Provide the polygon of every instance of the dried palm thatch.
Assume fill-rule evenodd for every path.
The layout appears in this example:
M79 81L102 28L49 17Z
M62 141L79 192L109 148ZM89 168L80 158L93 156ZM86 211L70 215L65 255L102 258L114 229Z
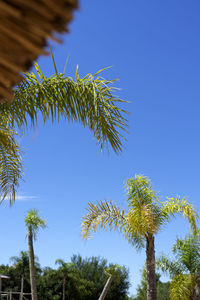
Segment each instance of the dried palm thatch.
M77 0L0 0L0 102L12 101L13 97L12 87L18 84L23 78L22 73L28 70L31 66L33 61L40 55L47 55L48 53L44 48L47 43L47 39L51 39L57 42L61 42L54 36L54 32L62 33L68 31L67 25L73 19L73 11L77 6Z

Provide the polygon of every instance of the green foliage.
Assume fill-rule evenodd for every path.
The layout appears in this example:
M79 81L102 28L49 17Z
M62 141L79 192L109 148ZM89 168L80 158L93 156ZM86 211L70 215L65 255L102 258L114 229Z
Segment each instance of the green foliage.
M44 123L49 120L54 121L59 121L61 117L70 122L80 122L84 127L88 127L94 136L101 149L111 146L116 153L122 150L124 138L122 134L127 128L126 111L119 107L125 102L114 95L115 88L113 86L114 80L106 80L99 76L102 70L93 75L89 73L81 79L78 74L78 66L74 79L70 77L66 77L64 73L59 74L56 68L54 59L52 55L54 64L55 72L51 77L46 77L36 62L35 65L35 72L37 76L33 73L26 73L24 81L16 88L14 100L11 104L8 103L0 104L0 181L1 201L8 196L11 202L15 199L15 193L20 181L22 172L21 156L21 152L15 138L16 132L19 128L24 130L37 125L38 115L42 117Z
M129 285L128 271L125 267L117 266L119 265L108 264L106 260L98 257L93 257L84 259L79 255L74 255L69 263L62 260L57 260L60 266L57 270L49 267L46 267L42 270L38 262L36 262L36 273L37 281L38 299L43 300L62 300L62 294L63 272L65 272L66 278L66 299L75 300L91 300L98 299L102 291L108 275L105 272L105 270L115 273L110 289L107 295L107 300L127 300L127 296ZM12 289L12 291L20 291L21 278L22 272L24 275L24 292L30 293L29 265L28 260L28 253L23 251L22 251L19 257L14 257L10 260L14 263L10 266L0 265L0 274L4 274L10 276L10 280L3 280L3 290L8 291ZM13 296L13 300L19 300L19 295Z
M25 219L25 224L28 230L28 232L32 234L34 239L36 239L39 229L40 228L45 228L46 226L46 221L40 218L37 210L36 209L33 209L29 210L27 215Z
M11 278L9 279L2 280L2 290L5 291L14 291L19 292L21 289L21 278L23 274L24 276L24 292L26 293L30 293L30 289L29 268L29 261L28 252L24 251L21 251L19 256L17 256L11 257L10 261L12 262L12 266L4 265L0 265L0 274L8 275ZM37 257L36 258L36 264L35 262L36 270L37 281L39 285L39 279L42 271L39 263ZM19 299L19 295L13 295L12 299L14 300L18 300Z

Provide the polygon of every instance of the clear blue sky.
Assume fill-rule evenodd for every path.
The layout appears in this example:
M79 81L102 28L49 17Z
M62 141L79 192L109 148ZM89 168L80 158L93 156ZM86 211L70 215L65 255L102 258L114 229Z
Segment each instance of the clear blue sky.
M186 196L199 210L200 130L199 116L200 112L200 1L172 0L164 1L152 0L100 1L89 0L80 2L80 8L70 26L71 30L70 34L64 36L64 44L52 46L59 69L62 72L69 50L70 56L67 72L72 77L78 62L81 75L96 71L102 67L113 66L103 74L108 78L119 78L120 97L131 102L126 107L130 112L128 141L122 154L117 156L113 152L100 154L99 148L88 130L77 124L62 123L44 126L41 122L36 130L30 132L21 138L20 143L24 150L24 181L19 190L20 198L11 209L6 203L1 205L1 234L0 263L8 263L10 257L27 248L25 237L24 217L29 208L37 208L42 216L48 220L48 228L40 233L39 238L35 245L35 252L43 266L54 266L55 259L60 258L69 260L72 255L79 253L84 256L101 255L111 262L124 265L129 268L132 285L130 292L135 293L136 287L140 280L140 273L145 257L144 251L138 254L118 233L102 232L95 234L92 240L86 242L80 239L80 220L89 201L112 199L120 205L125 205L124 181L139 172L151 178L154 186L164 200L166 196ZM188 226L180 218L171 223L156 238L156 253L170 253L171 247L177 236L183 237L188 231ZM50 57L39 59L40 66L50 76L53 70Z

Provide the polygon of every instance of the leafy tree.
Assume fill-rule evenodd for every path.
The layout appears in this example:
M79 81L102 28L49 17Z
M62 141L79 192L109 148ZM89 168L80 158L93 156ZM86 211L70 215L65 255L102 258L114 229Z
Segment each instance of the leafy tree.
M106 260L97 257L87 258L83 259L80 255L74 255L69 263L62 261L61 268L64 264L64 270L59 268L55 270L51 268L45 268L41 277L40 278L40 282L38 286L38 298L42 300L61 300L63 297L63 271L66 271L66 294L65 292L66 299L75 300L89 300L98 299L108 278L105 271L113 268L113 264L108 264ZM123 267L117 267L116 270L116 274L117 276L113 278L112 284L105 299L111 300L113 299L120 300L126 300L129 284L128 275L128 271Z
M14 101L11 103L0 104L0 183L1 199L9 198L11 203L15 198L15 192L21 178L22 169L21 152L16 139L17 131L19 128L26 129L37 125L38 115L42 116L44 123L48 120L57 121L62 117L68 121L81 123L84 127L88 127L94 136L101 149L110 145L115 152L120 152L122 149L122 140L123 138L121 134L127 127L127 122L124 117L125 111L118 106L125 101L121 100L112 94L114 89L112 86L114 80L105 80L100 77L100 71L93 75L89 74L82 78L79 77L77 68L75 78L66 77L64 73L59 74L54 62L55 74L50 77L46 77L36 62L35 66L38 77L33 73L26 73L24 81L16 88L15 92Z
M128 276L128 272L125 267L121 267L111 264L108 265L106 260L98 257L94 257L88 258L83 259L80 255L74 255L71 260L79 271L81 277L91 283L91 294L84 298L88 300L98 299L101 294L107 280L108 276L105 271L110 272L114 269L115 271L115 275L113 278L112 283L106 296L106 300L110 300L114 299L119 300L126 300L126 295L128 291L129 285Z
M185 239L178 239L173 247L173 254L175 255L175 259L173 260L168 259L165 255L161 256L157 262L157 266L164 272L170 275L172 279L170 286L170 294L172 299L181 299L186 300L193 299L195 300L200 299L200 231L197 232L199 233L195 235L193 234L187 235Z
M28 232L27 233L28 237L29 255L29 260L30 276L31 290L32 296L32 300L37 300L37 296L36 277L34 258L35 260L34 256L33 240L34 238L35 241L38 234L39 228L44 228L46 227L46 223L45 220L41 219L38 214L38 211L33 209L29 211L25 219L25 224L27 228Z
M60 275L58 271L53 269L49 267L45 267L43 271L42 276L40 276L40 279L38 283L38 299L45 300L61 300L62 298L62 287L61 282Z
M120 282L120 277L118 272L121 267L120 266L115 264L116 265L111 265L111 266L105 269L105 272L108 277L108 278L101 294L99 298L99 300L104 300L107 295L110 288L112 282L114 278Z
M126 183L127 194L128 210L125 210L118 207L111 201L102 201L95 204L89 203L87 209L88 213L83 217L82 226L82 235L85 239L89 237L92 232L96 232L98 228L120 230L129 243L139 249L145 247L146 249L147 286L147 300L157 300L156 285L155 262L155 250L154 243L155 235L169 222L171 218L178 214L185 218L189 223L192 229L196 232L196 222L198 215L191 204L189 204L185 198L181 199L178 195L176 199L172 198L169 198L164 202L159 201L155 191L153 190L149 178L140 175L136 175L135 178L128 179Z

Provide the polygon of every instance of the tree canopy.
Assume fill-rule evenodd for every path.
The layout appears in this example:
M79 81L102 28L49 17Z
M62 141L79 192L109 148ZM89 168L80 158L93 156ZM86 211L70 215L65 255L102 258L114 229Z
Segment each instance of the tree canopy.
M73 255L70 262L62 260L63 264L70 266L67 273L66 288L66 299L75 300L79 299L82 300L89 300L98 299L108 277L105 271L107 269L113 269L113 264L108 263L105 259L99 257L83 258L79 255ZM58 300L62 299L62 281L63 277L60 268L56 269L48 267L42 269L37 260L36 267L36 276L38 291L38 299L43 300ZM5 265L0 265L0 273L10 276L10 280L3 280L3 290L8 292L11 288L14 291L20 291L21 275L21 265L23 265L25 269L24 284L24 292L30 293L30 286L29 271L28 256L28 252L21 252L19 257L15 257L11 266ZM111 286L107 295L106 299L110 300L114 299L119 300L126 300L130 283L129 282L129 277L127 268L123 267L115 268L115 272L117 273L117 277L113 279ZM18 300L19 295L17 296L13 296L13 300Z

